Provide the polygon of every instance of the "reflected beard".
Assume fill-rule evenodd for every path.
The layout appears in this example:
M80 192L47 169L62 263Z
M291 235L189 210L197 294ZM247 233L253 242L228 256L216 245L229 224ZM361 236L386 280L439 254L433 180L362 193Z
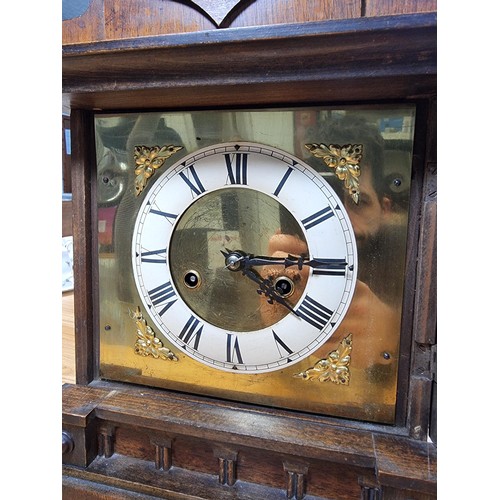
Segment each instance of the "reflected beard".
M405 245L406 239L405 235L406 227L397 225L388 225L381 228L378 233L367 238L357 239L358 253L358 279L368 285L373 292L382 300L389 304L400 305L402 296L405 261Z

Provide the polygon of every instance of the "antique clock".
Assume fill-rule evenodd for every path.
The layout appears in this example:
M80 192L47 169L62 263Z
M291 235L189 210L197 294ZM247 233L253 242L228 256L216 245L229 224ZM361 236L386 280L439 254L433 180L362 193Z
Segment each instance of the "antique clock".
M66 47L63 62L64 88L72 108L72 120L77 352L77 383L63 388L63 490L69 498L90 498L103 491L128 497L197 498L403 498L435 497L435 452L430 423L433 347L433 242L432 157L435 20L433 15L400 16L386 34L388 20L358 20L359 44L349 45L341 22L297 26L297 32L277 26L267 30L204 32L205 44L197 34ZM362 55L368 33L380 42L372 57L387 61L389 37L396 44L410 33L414 42L391 69L405 77L396 83L381 72L373 76L374 61L361 60L354 72L352 57ZM307 72L298 72L321 47L327 62ZM231 74L215 65L221 51L237 73ZM155 61L154 79L134 76ZM283 63L273 70L269 59L270 52ZM349 54L339 55L324 45L343 47ZM192 62L183 66L187 54Z

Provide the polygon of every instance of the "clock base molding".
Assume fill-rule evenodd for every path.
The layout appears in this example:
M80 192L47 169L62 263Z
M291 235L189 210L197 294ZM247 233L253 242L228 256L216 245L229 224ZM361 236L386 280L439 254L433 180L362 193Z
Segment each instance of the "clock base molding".
M436 498L436 449L434 444L410 439L406 436L381 432L363 424L358 429L352 421L343 424L341 420L220 401L147 388L101 382L88 386L68 384L63 386L63 499L125 498L280 499L366 499L375 500L408 498L423 500Z

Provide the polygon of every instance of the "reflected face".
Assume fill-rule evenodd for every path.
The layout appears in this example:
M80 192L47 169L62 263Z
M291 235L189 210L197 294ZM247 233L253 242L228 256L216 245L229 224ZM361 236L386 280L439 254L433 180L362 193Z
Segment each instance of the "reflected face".
M359 178L360 197L357 205L350 196L346 195L344 201L346 209L348 213L359 245L363 245L368 240L376 235L380 230L383 225L387 222L391 212L391 207L390 200L386 197L379 199L374 187L373 182L372 170L369 165L366 165Z

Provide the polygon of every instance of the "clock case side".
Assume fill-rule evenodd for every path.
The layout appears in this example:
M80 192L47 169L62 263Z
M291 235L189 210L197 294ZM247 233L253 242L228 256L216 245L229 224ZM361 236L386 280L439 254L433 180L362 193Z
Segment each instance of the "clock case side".
M436 285L437 193L436 134L436 98L430 98L416 101L417 107L412 165L412 177L406 259L405 284L403 299L403 308L396 413L396 426L413 439L426 440L430 431L433 394L435 390L435 366L434 362L437 337Z
M99 353L98 318L99 291L97 269L98 256L96 181L97 175L94 130L94 114L84 110L73 109L70 118L72 152L71 157L71 179L73 187L73 216L74 258L73 269L76 286L74 292L75 362L75 375L76 383L85 385L90 383L98 377Z
M200 86L194 85L190 75L150 86L139 78L141 67L134 80L129 73L142 50L149 51L152 47L115 47L113 43L68 48L63 58L63 91L71 107L72 153L72 180L74 188L75 284L76 386L64 388L65 407L71 408L71 394L78 390L80 400L86 390L107 392L86 419L102 422L124 419L124 424L130 424L131 418L124 407L106 406L105 402L118 390L132 399L145 389L100 381L98 377L99 346L97 310L98 278L97 274L96 207L95 151L93 129L94 108L109 111L124 111L136 109L226 107L250 106L309 105L324 101L340 104L406 101L417 104L417 120L413 172L412 205L410 214L403 326L396 426L388 426L331 418L306 416L304 422L315 422L332 429L340 435L345 431L358 432L361 441L369 435L374 446L356 453L353 465L378 470L376 482L395 488L406 486L432 494L435 486L432 445L425 442L428 434L433 372L432 360L435 342L435 174L435 81L435 15L414 15L385 18L381 29L380 19L352 21L345 23L331 22L331 33L311 34L309 24L301 35L301 26L283 27L283 39L302 40L304 51L294 59L293 49L281 47L275 60L294 61L283 78L282 67L255 83L254 64L267 48L272 49L280 38L258 39L263 30L246 30L247 44L235 43L227 29L220 44L234 57L240 56L238 81L225 76L197 80ZM155 49L169 60L197 53L204 35L192 34L184 38L185 44L176 45L181 37L174 36L172 46L161 36ZM418 460L406 470L393 468L384 463L384 450L394 445L417 448L413 456L424 456L425 470L418 470ZM366 42L355 43L372 30L380 36L378 62L383 62L384 71L373 72L369 64L356 66L352 57L363 52ZM330 40L322 70L299 71L309 49L315 52L313 45L325 42L325 37ZM226 413L254 411L252 407L211 400L209 405ZM261 418L284 416L292 422L303 417L276 410L257 409ZM188 70L208 74L213 70L210 59L201 58ZM205 404L205 398L177 395L173 398L195 407ZM250 438L236 429L228 429L230 438L248 445ZM147 389L152 401L164 401L165 391ZM329 454L332 461L346 462L347 451ZM394 57L401 36L406 40L404 52ZM72 409L63 411L63 423L71 423ZM346 49L345 30L349 24L351 47ZM337 63L345 69L342 74L334 72ZM197 429L196 417L187 424ZM245 71L249 77L249 84L243 84ZM345 92L356 83L354 93ZM95 71L89 72L89 65L95 64ZM111 79L116 90L109 90ZM211 48L219 60L221 54ZM204 437L214 435L208 429Z

